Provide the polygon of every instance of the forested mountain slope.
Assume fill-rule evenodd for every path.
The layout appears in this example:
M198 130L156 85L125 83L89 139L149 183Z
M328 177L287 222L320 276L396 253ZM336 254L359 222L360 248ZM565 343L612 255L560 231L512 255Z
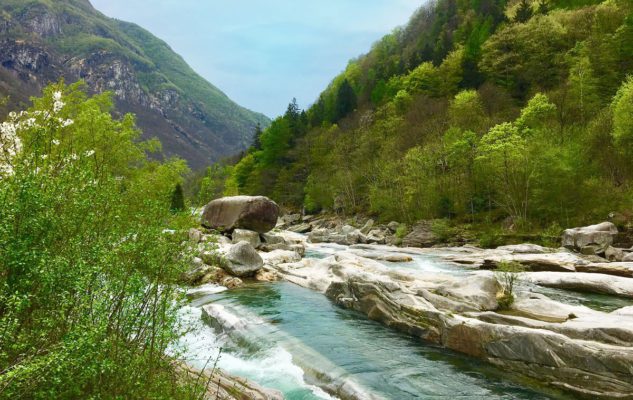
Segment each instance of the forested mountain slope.
M147 136L156 136L162 141L165 155L177 155L185 159L195 168L206 166L222 157L234 154L249 146L256 124L267 126L269 122L265 116L249 111L232 102L225 94L195 73L168 45L137 25L108 18L94 9L88 0L3 0L0 5L0 95L9 97L9 103L0 109L3 115L8 110L17 109L32 96L40 93L44 86L63 77L70 83L83 78L93 92L114 91L117 104L117 111L121 113L132 112L136 114L138 125Z
M412 221L430 218L452 218L467 222L507 220L516 226L569 225L619 212L625 216L633 210L633 79L626 76L633 73L633 3L628 0L439 0L421 7L405 28L398 29L375 44L369 53L350 62L344 73L336 77L311 108L303 112L292 103L285 116L276 120L262 133L247 155L234 167L212 169L202 190L217 189L218 178L227 177L226 192L267 194L288 207L305 207L308 213L324 209L356 213L371 213L384 220Z

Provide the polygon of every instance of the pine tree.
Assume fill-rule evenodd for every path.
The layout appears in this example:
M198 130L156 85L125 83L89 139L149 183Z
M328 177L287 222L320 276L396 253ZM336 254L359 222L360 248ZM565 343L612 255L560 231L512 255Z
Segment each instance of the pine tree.
M261 136L263 132L262 128L260 123L257 123L257 124L254 131L252 144L251 147L253 150L257 151L262 149L261 142Z
M179 212L184 211L185 207L184 192L181 184L179 182L176 186L172 194L171 204L170 208L172 212Z
M533 12L531 4L528 0L521 0L514 19L514 22L520 23L524 23L528 21L533 16Z
M340 120L356 109L357 103L357 99L354 90L346 78L341 84L338 90L336 101L335 112L335 122Z
M549 12L549 7L548 0L540 0L538 5L537 12L538 14L545 15Z

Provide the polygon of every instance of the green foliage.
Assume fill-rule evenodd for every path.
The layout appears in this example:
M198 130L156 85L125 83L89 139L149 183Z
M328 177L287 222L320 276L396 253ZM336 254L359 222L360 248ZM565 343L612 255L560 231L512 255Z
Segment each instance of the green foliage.
M162 232L173 221L169 209L173 181L178 181L185 171L184 163L176 160L161 164L147 158L147 150L156 148L155 144L140 141L131 115L118 120L111 117L112 102L108 94L89 98L76 86L57 84L48 88L27 112L13 115L2 126L2 150L10 140L16 152L5 152L0 164L0 330L0 397L41 399L60 398L135 398L174 399L196 397L197 393L177 370L165 351L180 335L176 314L181 301L177 283L188 262L178 239Z
M422 219L449 219L454 226L467 223L478 227L477 237L483 247L497 247L514 234L546 232L554 223L573 227L603 219L613 210L630 213L633 182L631 118L631 80L625 77L633 67L633 4L623 0L607 0L598 5L580 6L580 2L549 1L544 12L542 2L525 1L537 13L522 24L504 19L514 13L519 2L438 0L437 4L419 10L406 28L398 29L375 44L368 54L350 62L346 70L333 81L301 119L299 110L281 118L261 135L268 140L257 150L245 155L226 182L244 194L266 194L288 207L315 212L326 210L349 214L360 212L373 214L382 220L398 220L410 224ZM335 112L340 91L356 94L356 107L346 107L345 119Z
M520 264L516 262L500 262L496 268L495 275L502 287L502 294L497 299L500 310L506 310L510 308L515 301L514 294L514 287L519 279L520 273L525 271L525 268Z
M174 189L173 193L172 193L170 210L173 212L181 212L185 210L185 202L184 193L182 185L179 182Z

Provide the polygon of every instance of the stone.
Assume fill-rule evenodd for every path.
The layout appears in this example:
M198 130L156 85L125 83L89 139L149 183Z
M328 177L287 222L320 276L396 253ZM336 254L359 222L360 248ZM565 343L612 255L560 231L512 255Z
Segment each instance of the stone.
M419 248L431 247L439 243L439 239L432 231L432 225L430 221L422 221L413 226L412 230L403 240L403 245L406 247L421 247Z
M384 232L380 230L375 229L370 231L366 238L366 243L382 244L386 244L386 238Z
M310 232L313 229L311 224L307 223L301 223L303 224L296 225L289 228L287 229L291 232L303 234Z
M586 265L577 265L575 269L579 272L588 273L597 273L618 276L622 277L633 278L633 262L613 262L609 263L593 263Z
M255 277L255 280L259 282L275 282L279 280L279 275L274 271L268 271L263 269L258 271Z
M625 262L633 262L633 252L631 252L623 256L622 261Z
M226 257L228 261L222 267L232 275L239 277L247 277L254 276L258 270L262 268L264 264L262 257L257 252L249 242L243 241L232 246L229 251Z
M263 243L270 244L283 244L285 243L285 239L281 236L268 233L263 233L265 234L261 234L261 236Z
M629 298L633 298L633 279L623 277L594 273L571 273L549 272L534 272L523 275L521 279L541 286L585 292L614 295Z
M436 293L446 297L453 298L472 305L482 311L495 310L498 308L497 295L502 289L496 278L491 275L479 275L469 276L468 279L459 280L446 285L441 286L436 289Z
M276 225L280 210L278 205L267 197L259 196L254 197L250 196L236 196L234 197L227 197L215 200L206 205L202 217L202 225L208 228L217 230L223 232L231 232L235 229L242 229L251 230L260 233L266 233L273 229Z
M188 233L189 240L194 243L197 244L201 242L203 237L203 235L201 231L197 229L193 228L191 228Z
M373 227L375 222L373 219L369 219L363 226L360 230L363 234L367 235L369 232Z
M563 232L562 239L562 245L567 248L576 250L580 250L588 245L597 246L596 254L600 254L610 246L613 244L614 238L618 231L616 226L610 222L605 222L600 224L578 228L568 229Z
M236 244L243 241L250 243L252 247L257 248L261 243L260 237L259 233L252 231L241 229L235 229L232 234L232 244Z
M298 223L302 220L302 218L300 214L285 214L287 215L283 215L280 219L280 223L284 226L289 226L294 225Z
M525 243L527 244L500 246L496 250L507 251L513 254L543 254L552 252L551 249L546 248L538 245Z
M605 254L605 258L610 261L618 262L623 260L624 256L624 253L622 249L615 248L615 247L610 246L606 249Z
M282 250L275 250L268 253L262 253L262 259L266 265L274 266L280 264L292 263L300 261L302 257L298 253L294 251Z
M228 277L224 277L221 281L221 285L229 289L234 289L242 286L244 282L240 279L236 277L232 276L226 276Z
M387 225L387 227L391 232L395 234L398 229L400 226L401 225L397 222L393 221Z

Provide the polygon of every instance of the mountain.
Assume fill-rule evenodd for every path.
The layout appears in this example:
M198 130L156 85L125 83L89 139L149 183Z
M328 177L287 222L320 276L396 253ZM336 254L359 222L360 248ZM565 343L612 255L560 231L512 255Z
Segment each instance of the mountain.
M266 194L286 207L316 212L320 210L369 214L385 222L392 220L410 223L423 219L445 219L466 224L482 224L480 231L502 227L514 230L552 229L619 215L633 224L633 164L633 101L633 49L633 3L629 0L439 0L425 3L408 24L379 40L368 53L351 61L305 113L291 104L286 114L272 122L238 164L225 170L230 173L225 187L243 194Z
M239 153L251 143L256 125L268 126L269 120L264 115L253 112L237 105L222 92L197 74L165 43L137 25L109 18L94 9L89 0L1 0L0 5L0 95L11 98L1 112L22 107L48 83L63 78L70 83L82 78L93 92L112 91L115 96L117 113L133 112L137 118L137 123L147 137L160 138L166 156L177 155L187 160L192 168L203 167L223 157Z

